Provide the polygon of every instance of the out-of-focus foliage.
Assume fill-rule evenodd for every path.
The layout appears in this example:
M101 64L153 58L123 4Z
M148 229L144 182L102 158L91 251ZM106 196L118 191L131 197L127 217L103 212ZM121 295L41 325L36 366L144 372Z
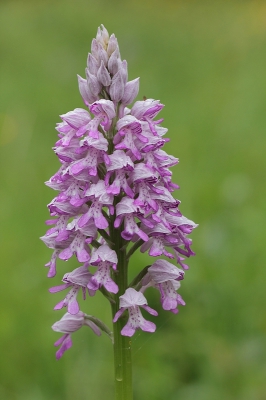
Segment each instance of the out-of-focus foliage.
M175 195L182 201L181 211L200 225L193 235L196 257L189 260L190 268L182 284L181 293L187 303L177 316L161 311L157 293L150 291L147 295L151 307L160 309L156 334L138 334L132 338L136 399L201 400L264 400L266 391L265 308L266 295L265 286L266 273L264 257L265 223L266 73L266 6L264 1L139 1L32 1L2 1L0 5L0 80L0 126L1 178L0 193L1 243L0 398L4 400L34 400L111 399L113 390L112 349L107 337L96 338L85 328L73 335L73 348L57 363L53 343L59 336L49 328L63 313L51 310L63 294L49 295L48 287L59 284L62 274L78 266L75 259L59 264L57 277L48 281L44 265L52 254L38 239L46 230L44 222L49 216L45 205L54 197L54 192L43 184L60 166L51 149L57 137L54 127L59 115L83 105L78 89L76 74L84 75L87 54L98 26L102 23L118 37L122 57L128 60L130 79L141 76L139 99L144 96L159 99L166 105L163 115L171 140L167 147L168 152L180 158L180 164L174 168L175 181L182 187ZM99 316L110 326L110 310L99 294L81 307L83 311ZM131 276L150 261L147 255L138 255L131 263Z

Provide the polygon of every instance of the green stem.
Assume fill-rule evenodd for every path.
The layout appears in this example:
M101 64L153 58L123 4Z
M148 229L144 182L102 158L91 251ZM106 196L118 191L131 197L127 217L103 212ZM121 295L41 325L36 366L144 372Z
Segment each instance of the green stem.
M132 374L131 351L131 341L129 337L123 336L121 335L121 331L126 322L125 317L121 316L117 322L113 323L113 337L115 384L115 400L133 400L132 385ZM119 290L118 293L113 296L114 302L111 303L112 313L113 319L119 308L119 296L123 295L128 287L128 260L126 256L126 247L127 242L122 238L121 233L123 229L123 225L118 229L114 229L114 223L116 216L115 214L109 216L109 246L111 243L111 248L115 250L118 258L117 270L112 273L112 277L118 286ZM118 119L119 109L120 103L117 104L116 111L116 118L113 119L112 125L106 135L109 143L108 150L108 154L112 154L114 150L113 138L116 133L116 123ZM116 196L114 199L114 206L121 201L121 196ZM104 238L105 232L100 232Z
M115 388L115 400L133 400L132 387L132 374L131 351L131 338L121 335L121 331L126 322L126 317L121 316L113 325L114 349ZM115 243L115 248L118 258L117 271L112 275L119 288L119 292L115 296L115 303L111 304L113 319L119 308L119 297L124 293L128 286L128 276L127 278L128 265L125 248L123 249L125 242L120 233L120 230L113 229L110 236Z
M132 387L132 374L131 351L131 338L121 335L121 330L125 322L123 318L119 318L117 322L114 324L113 328L114 346L113 344L114 352L115 386L115 400L133 400Z

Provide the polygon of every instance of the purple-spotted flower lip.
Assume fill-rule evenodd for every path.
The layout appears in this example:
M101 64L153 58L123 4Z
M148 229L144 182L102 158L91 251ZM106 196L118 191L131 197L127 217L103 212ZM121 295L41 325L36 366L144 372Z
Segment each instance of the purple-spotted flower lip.
M110 268L116 269L116 266L118 262L118 259L115 251L109 248L109 246L105 243L98 248L93 251L91 259L90 264L97 267L97 271L91 276L87 285L88 289L96 291L101 287L104 286L106 290L112 293L117 293L119 289L118 285L114 282L110 275Z
M78 231L74 233L74 237L72 243L59 254L59 258L65 261L69 260L72 256L75 253L79 262L87 262L90 258L90 249L87 243L88 243L87 237L82 232Z
M179 313L178 306L179 305L185 306L185 303L182 297L177 292L177 291L180 287L180 282L173 280L172 281L168 281L157 284L159 290L161 295L161 300L162 308L167 311L169 311L175 314Z
M95 291L99 289L103 286L108 292L117 294L116 293L120 290L119 289L118 285L114 282L110 275L110 263L107 261L100 261L97 266L97 270L88 282L87 287L90 290Z

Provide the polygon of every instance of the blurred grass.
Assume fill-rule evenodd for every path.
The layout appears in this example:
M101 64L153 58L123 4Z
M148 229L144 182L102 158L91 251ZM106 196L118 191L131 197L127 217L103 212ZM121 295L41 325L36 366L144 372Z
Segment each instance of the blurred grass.
M111 399L113 395L112 349L107 337L93 337L87 329L77 332L73 338L74 346L59 362L55 361L53 344L58 336L49 328L60 315L52 311L57 298L46 291L52 285L58 284L62 274L70 269L61 262L58 275L52 282L46 279L46 269L42 267L52 254L37 238L46 232L44 222L48 217L46 205L55 194L42 184L57 170L59 165L51 149L56 139L55 123L59 121L58 115L83 105L78 91L76 73L83 76L88 51L98 26L102 23L118 37L122 57L128 60L130 79L141 76L140 99L144 96L159 99L166 105L163 115L171 140L165 150L180 158L180 163L174 170L175 180L182 188L176 195L182 201L181 212L201 225L193 235L196 257L189 261L190 268L180 290L187 304L177 316L161 313L156 320L157 330L155 335L137 334L133 338L135 398L201 400L264 400L266 391L265 308L265 264L264 260L265 224L265 172L266 32L266 6L264 1L199 2L193 1L97 1L48 1L36 2L4 1L0 2L0 128L1 176L0 197L2 280L0 298L2 306L0 330L0 398L10 400L69 400L73 398ZM99 315L110 325L110 312L99 295L84 311ZM142 254L132 261L132 274L138 270L138 264L147 265L148 257ZM157 309L159 300L156 293L149 292L149 305Z

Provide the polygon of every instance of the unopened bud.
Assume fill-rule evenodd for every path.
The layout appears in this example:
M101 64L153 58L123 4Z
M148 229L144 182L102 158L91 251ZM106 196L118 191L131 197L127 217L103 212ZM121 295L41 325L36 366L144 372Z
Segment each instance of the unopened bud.
M87 80L85 79L84 79L78 75L78 80L79 90L85 104L88 106L94 102L98 99L98 96L92 94L88 86Z
M96 77L100 64L96 59L90 52L88 55L87 62L87 66L91 74L95 75Z
M93 95L98 95L101 89L101 85L98 80L96 76L92 75L89 71L87 67L86 69L86 75L89 88Z
M137 95L139 91L139 78L137 78L133 80L126 83L123 96L121 100L122 104L127 105L131 103L135 98Z
M107 30L102 23L100 28L99 26L98 29L96 37L96 40L102 45L104 49L106 49L109 41L109 34Z
M120 69L121 71L124 84L126 84L128 79L127 61L125 60L123 60L121 64Z
M110 37L108 44L107 51L108 57L110 57L113 52L117 49L119 54L119 49L117 40L114 34L113 33Z
M124 84L122 74L120 69L115 75L112 80L112 83L110 87L110 95L112 100L116 102L120 101L124 93Z
M97 73L97 77L99 82L102 83L103 86L109 86L111 83L111 78L108 71L104 65L102 60L101 62L101 65Z
M117 47L110 57L108 63L108 68L111 74L114 75L116 74L119 68L119 62L120 60L119 55L119 51Z
M105 66L106 66L108 62L108 58L107 53L106 51L100 43L99 42L98 54L98 58L100 62L103 61Z
M93 39L92 42L91 47L91 51L92 55L96 58L97 61L98 59L98 51L99 47L98 43L96 39Z

